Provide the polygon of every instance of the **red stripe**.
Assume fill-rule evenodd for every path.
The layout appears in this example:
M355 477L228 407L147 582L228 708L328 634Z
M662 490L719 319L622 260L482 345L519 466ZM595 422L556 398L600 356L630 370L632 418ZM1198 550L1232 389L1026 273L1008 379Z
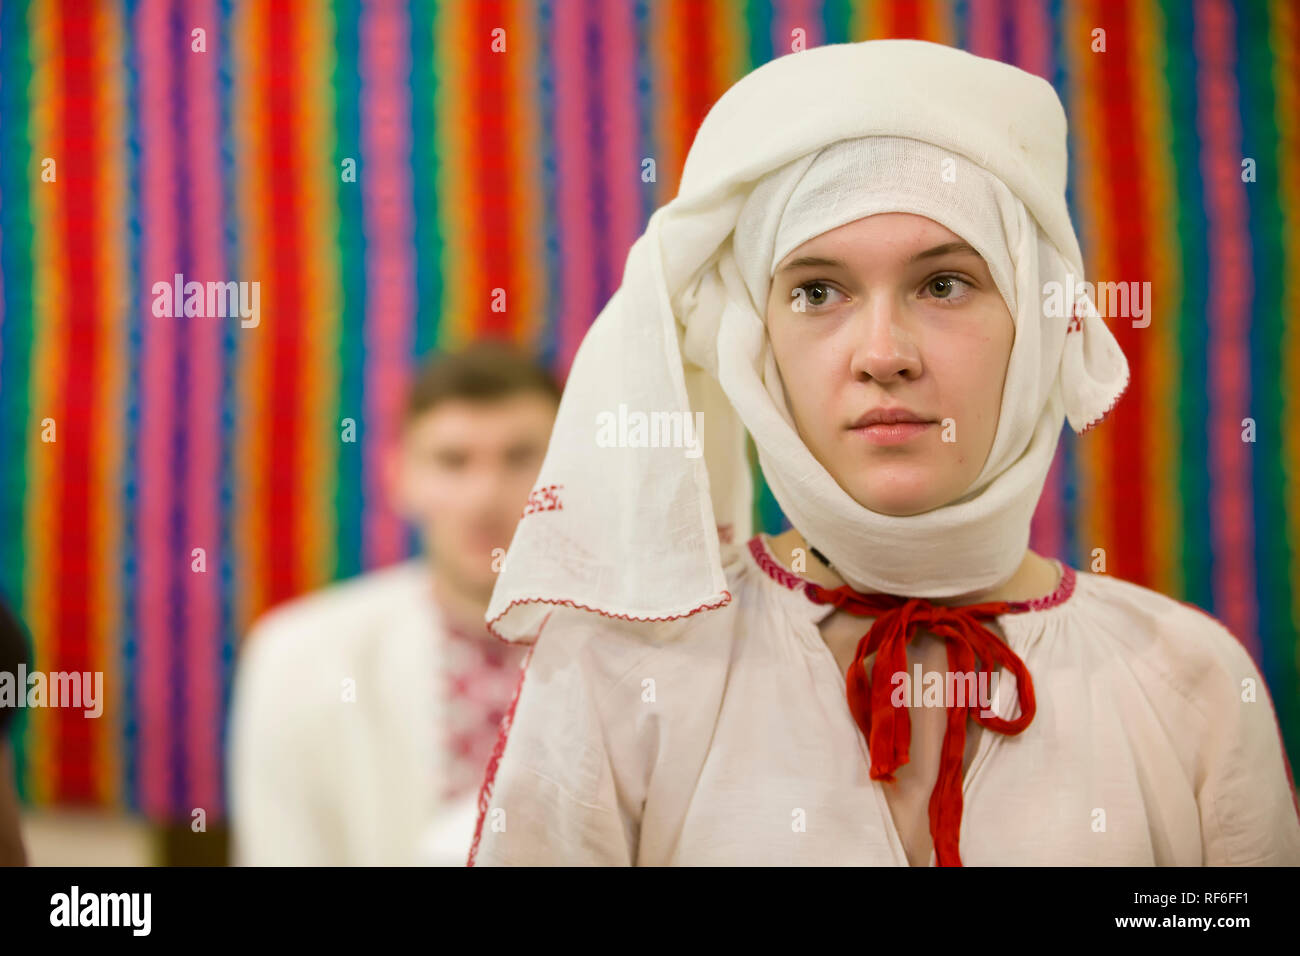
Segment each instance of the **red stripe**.
M295 188L300 164L293 134L297 127L299 105L295 85L295 58L289 54L299 40L289 0L273 0L270 6L263 53L268 69L268 154L263 160L269 175L271 205L269 275L247 277L262 282L269 314L252 334L263 336L262 346L269 349L270 420L263 423L261 464L267 490L264 500L267 558L267 603L273 605L298 593L294 546L298 540L295 517L298 446L297 423L307 418L298 407L301 315L299 227Z
M520 55L508 45L521 41L507 32L505 53L491 51L492 30L505 27L508 17L499 0L485 0L472 5L474 20L471 36L474 61L471 68L475 81L475 107L470 113L478 118L475 154L468 166L472 184L469 194L478 197L483 240L482 259L486 291L472 299L479 320L472 332L477 336L508 339L515 324L510 317L512 281L515 275L511 238L513 217L523 213L510 207L514 192L510 161L515 149L510 121L508 81L510 77L508 57ZM493 311L487 293L498 288L506 290L506 312Z
M89 652L93 561L98 558L97 542L92 539L89 514L92 472L96 355L99 345L95 305L99 298L95 260L95 239L99 218L96 191L99 113L94 68L96 29L94 8L68 1L60 5L61 53L58 57L63 77L63 98L56 113L60 125L57 186L40 184L35 188L62 189L64 203L66 315L66 376L57 385L56 415L57 443L44 447L60 464L54 471L62 475L58 511L54 633L48 636L55 650L45 663L46 671L93 671ZM95 764L93 725L80 708L58 707L53 714L57 774L53 797L62 802L89 802L95 799L93 772Z
M897 39L928 39L921 31L921 12L918 0L895 0L889 7L890 21L887 36Z
M711 73L713 58L712 54L720 41L714 29L713 16L708 4L682 3L674 7L672 15L677 29L675 40L675 65L683 73L680 89L684 104L680 114L684 119L685 127L678 131L683 143L689 146L695 133L716 97L712 85ZM681 154L684 162L686 150Z
M1105 58L1096 72L1100 110L1106 126L1098 132L1105 147L1097 153L1109 167L1103 176L1104 199L1109 204L1115 275L1093 275L1093 281L1139 281L1149 274L1144 251L1148 241L1139 171L1143 168L1138 151L1147 145L1138 135L1133 58L1143 54L1131 48L1132 31L1127 3L1107 0L1096 9L1095 24L1107 32L1107 53L1086 54ZM1112 545L1111 574L1147 587L1154 584L1142 542L1147 523L1147 492L1143 478L1146 454L1142 431L1142 407L1138 400L1115 405L1106 430L1112 444L1108 540ZM1131 317L1106 315L1106 320L1127 358L1133 382L1145 381L1147 329L1133 329Z

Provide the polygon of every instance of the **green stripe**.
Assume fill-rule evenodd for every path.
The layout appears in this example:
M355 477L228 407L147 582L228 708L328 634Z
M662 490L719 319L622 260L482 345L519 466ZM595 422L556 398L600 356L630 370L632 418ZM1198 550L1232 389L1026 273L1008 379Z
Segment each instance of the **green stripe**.
M0 591L21 620L26 617L25 591L24 517L27 488L26 461L38 439L29 394L33 327L33 233L29 189L40 188L37 161L32 152L29 129L30 111L28 96L32 72L27 26L28 4L20 2L0 5L0 157L0 265L3 269L4 313L0 327L0 449L0 532ZM26 735L27 709L18 710L11 731L19 795L26 801L30 787Z
M1178 314L1169 314L1165 320L1172 324L1173 339L1180 344L1179 367L1180 385L1176 415L1179 426L1179 513L1183 529L1181 554L1182 590L1172 596L1209 608L1212 604L1211 569L1212 558L1209 521L1208 452L1205 423L1208 415L1205 350L1208 264L1205 243L1205 221L1199 163L1192 24L1180 0L1161 0L1161 14L1165 25L1166 74L1172 123L1171 156L1174 168L1175 233L1181 241L1170 251L1183 276L1183 294Z
M437 103L438 83L434 52L435 29L439 27L437 11L434 6L414 0L410 6L412 45L411 107L412 111L412 179L415 210L415 243L417 300L415 339L415 355L424 357L442 342L442 274L443 238L441 234L438 195L440 168Z
M335 494L337 521L335 567L335 578L349 577L360 572L362 551L362 444L365 427L363 397L365 292L364 243L361 192L365 170L361 160L358 59L360 0L334 0L336 66L333 79L336 128L334 167L337 176L338 238L342 301L340 319L338 404L335 423L351 417L356 423L355 443L340 443ZM356 182L343 182L341 174L343 158L356 160Z
M1297 712L1300 684L1295 657L1296 631L1290 614L1291 596L1289 582L1294 560L1285 522L1277 520L1286 513L1283 430L1286 420L1280 344L1285 340L1284 307L1286 293L1285 276L1284 220L1278 171L1279 145L1277 126L1289 121L1278 114L1272 76L1275 64L1266 10L1249 3L1238 9L1240 92L1244 155L1256 160L1256 182L1242 185L1249 200L1254 289L1251 320L1251 414L1257 421L1256 444L1243 446L1253 454L1253 510L1255 529L1256 590L1261 640L1261 666L1272 693L1281 730L1287 742L1293 766L1300 760L1300 716Z

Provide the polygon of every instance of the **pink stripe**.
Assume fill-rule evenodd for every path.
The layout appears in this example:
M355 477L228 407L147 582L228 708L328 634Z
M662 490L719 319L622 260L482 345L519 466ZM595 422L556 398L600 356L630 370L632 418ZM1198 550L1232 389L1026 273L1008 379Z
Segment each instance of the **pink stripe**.
M1201 107L1198 117L1210 260L1207 353L1209 359L1211 520L1216 615L1256 658L1260 652L1255 601L1254 531L1249 503L1252 499L1251 446L1241 441L1242 419L1249 415L1249 327L1253 285L1248 211L1240 181L1240 164L1243 151L1236 72L1236 26L1232 6L1219 0L1196 0L1194 38L1198 66L1197 91Z
M980 56L997 58L1000 48L1000 30L1002 11L1002 0L983 0L969 4L968 50Z
M1030 548L1040 554L1065 561L1070 558L1066 553L1065 522L1063 450L1059 443L1046 479L1043 491L1031 522L1030 535Z
M804 50L825 44L825 36L823 14L820 3L815 0L775 0L772 19L772 31L773 57L779 57L792 52L793 31L801 28L804 32Z
M187 557L172 553L167 519L173 495L169 441L173 429L174 351L177 319L152 315L153 283L172 283L175 271L177 242L174 145L170 128L172 69L170 55L187 55L170 49L167 0L144 0L138 9L134 31L140 51L142 242L141 262L145 299L140 305L142 327L139 440L136 463L138 484L136 528L138 554L137 595L139 746L138 777L140 802L145 813L161 817L169 808L171 717L170 712L169 585Z
M1054 67L1052 53L1051 40L1054 34L1054 27L1045 3L1040 0L1016 0L1011 14L1015 31L1017 64L1020 68L1050 81Z
M588 140L587 87L601 80L576 66L588 61L583 38L590 4L561 3L554 6L554 29L551 39L555 63L570 64L572 68L555 70L555 92L558 233L562 247L560 267L561 307L557 353L560 369L567 373L580 341L600 309L588 264L596 260L596 245L592 226L594 213L588 179L603 175L594 165Z
M366 250L366 360L364 369L366 522L364 532L364 563L367 568L390 563L405 555L403 524L383 503L386 499L381 466L382 453L395 440L413 347L415 284L412 171L410 164L410 26L406 6L394 0L380 0L363 5L360 28L362 146L366 173L361 178Z
M220 622L220 539L222 336L230 323L239 323L239 317L187 319L188 381L187 447L189 452L185 494L186 540L189 548L204 548L207 573L186 573L186 747L189 790L188 805L208 808L209 813L220 812L222 797L220 782L220 677L222 672ZM239 279L225 274L222 224L225 209L218 144L221 136L217 69L222 31L215 0L191 0L186 9L187 28L203 27L207 37L207 54L184 56L187 110L187 152L190 212L186 223L196 280L203 282Z
M602 21L604 59L603 80L599 85L602 98L600 106L604 125L606 150L605 191L609 204L609 233L605 247L611 250L611 265L617 270L613 280L620 283L627 252L643 230L644 224L639 188L626 189L624 175L610 175L615 170L636 170L639 177L642 159L638 134L638 110L629 106L638 102L638 93L635 86L638 49L632 5L601 4L598 15ZM592 313L587 322L595 319Z

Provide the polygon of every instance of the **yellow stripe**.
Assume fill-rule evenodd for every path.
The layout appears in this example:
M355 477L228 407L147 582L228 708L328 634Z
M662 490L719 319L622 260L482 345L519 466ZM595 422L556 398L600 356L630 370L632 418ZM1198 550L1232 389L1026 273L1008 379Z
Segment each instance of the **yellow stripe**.
M1172 152L1173 132L1167 82L1163 15L1157 0L1141 0L1132 7L1135 48L1147 51L1134 61L1136 117L1148 131L1147 148L1138 151L1139 179L1144 185L1143 221L1151 228L1147 248L1152 297L1148 303L1150 327L1138 331L1147 338L1145 382L1134 382L1144 414L1143 446L1148 450L1143 481L1147 494L1148 526L1141 531L1153 588L1167 594L1184 594L1181 528L1176 509L1179 498L1179 426L1177 413L1180 379L1176 357L1180 352L1174 324L1182 305L1183 278L1175 226L1176 206L1172 190L1176 177Z
M476 126L476 106L469 92L471 79L468 50L481 50L492 38L470 35L471 7L463 4L440 5L435 38L436 57L441 69L437 105L440 144L446 144L441 152L438 184L440 233L448 239L442 251L445 281L440 343L453 346L467 341L473 330L473 318L487 309L490 295L482 261L483 237L480 218L457 197L472 197L478 193L468 166L475 146L469 131ZM518 39L507 35L508 45ZM495 56L511 56L509 52Z

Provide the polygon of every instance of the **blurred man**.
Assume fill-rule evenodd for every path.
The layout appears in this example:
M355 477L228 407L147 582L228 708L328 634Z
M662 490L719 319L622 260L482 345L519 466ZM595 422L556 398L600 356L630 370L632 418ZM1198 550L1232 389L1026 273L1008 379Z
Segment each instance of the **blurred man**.
M424 555L393 568L368 573L276 608L255 623L242 651L232 707L230 770L235 863L257 865L465 865L476 819L477 794L527 649L500 642L487 631L484 618L501 560L543 461L560 392L549 374L503 345L483 344L433 360L412 387L398 445L386 462L389 490L396 509L420 528Z
M14 768L9 736L16 712L7 700L0 704L0 866L22 866L27 862L19 825L19 801L14 779ZM31 657L21 624L4 603L0 600L0 674L7 674L19 694L26 694L26 688L17 684L19 668L31 665Z

